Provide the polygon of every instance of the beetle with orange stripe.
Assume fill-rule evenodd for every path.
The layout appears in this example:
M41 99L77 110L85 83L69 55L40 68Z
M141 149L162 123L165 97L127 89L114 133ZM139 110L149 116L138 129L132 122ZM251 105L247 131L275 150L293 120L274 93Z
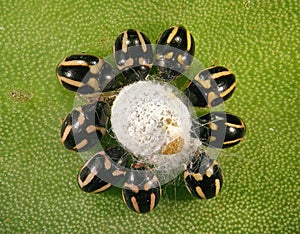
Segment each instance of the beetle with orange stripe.
M212 112L198 118L199 128L195 130L201 142L206 146L218 148L226 148L234 146L241 142L244 136L246 131L246 127L244 121L239 117L234 115L227 112Z
M204 152L197 152L194 156L190 162L187 165L183 175L186 187L190 194L197 198L202 199L209 199L213 198L219 194L221 190L223 183L223 175L221 169L216 160L211 158Z
M185 27L181 26L173 26L163 32L157 41L157 44L155 50L155 64L157 68L158 74L161 79L165 81L169 81L173 80L177 77L182 74L187 70L188 70L193 61L193 57L195 50L195 43L192 35Z
M65 118L61 127L61 140L65 147L70 150L83 152L89 150L93 147L102 139L105 134L110 115L110 110L108 104L104 102L100 101L78 106L69 113Z
M191 102L193 106L200 107L206 107L210 108L218 105L225 101L231 97L236 87L236 79L234 74L228 69L222 66L213 66L200 71L188 85L184 92Z

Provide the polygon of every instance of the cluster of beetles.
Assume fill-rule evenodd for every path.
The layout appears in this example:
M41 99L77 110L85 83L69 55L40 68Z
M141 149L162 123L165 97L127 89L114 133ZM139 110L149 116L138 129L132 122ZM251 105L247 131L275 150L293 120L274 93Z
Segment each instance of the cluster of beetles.
M57 76L60 82L65 88L78 94L88 100L87 104L79 105L68 114L63 121L61 129L61 139L63 144L67 149L79 152L89 151L103 139L110 129L110 109L116 96L122 88L137 81L148 80L152 72L161 82L172 82L185 73L192 65L195 48L195 42L190 32L184 26L172 26L163 32L158 39L154 48L147 36L141 31L130 29L123 32L116 38L113 50L115 64L111 65L98 56L83 54L70 55L62 60L57 67ZM100 193L117 184L122 188L122 194L125 204L132 210L138 213L144 213L151 212L157 205L161 196L161 186L158 179L151 169L151 165L146 165L120 145L116 144L106 146L86 161L78 174L78 185L84 191L90 193ZM210 108L219 105L232 96L236 86L236 79L234 73L222 66L213 66L202 70L184 87L183 92L193 106L199 108ZM210 199L218 195L222 187L223 181L222 171L216 159L209 156L205 150L201 149L190 156L183 173L183 177L186 187L190 194L200 199ZM226 112L211 112L203 116L197 117L198 127L194 137L198 137L205 147L226 148L238 144L242 139L246 130L245 125L241 118ZM143 169L143 177L131 172ZM128 167L132 170L123 170Z

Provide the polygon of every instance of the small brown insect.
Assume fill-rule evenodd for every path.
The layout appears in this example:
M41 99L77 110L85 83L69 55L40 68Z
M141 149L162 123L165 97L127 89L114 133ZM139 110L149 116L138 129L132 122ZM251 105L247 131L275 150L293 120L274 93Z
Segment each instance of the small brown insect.
M8 96L13 100L17 102L25 103L29 101L33 97L33 93L29 91L21 89L14 89L8 92Z

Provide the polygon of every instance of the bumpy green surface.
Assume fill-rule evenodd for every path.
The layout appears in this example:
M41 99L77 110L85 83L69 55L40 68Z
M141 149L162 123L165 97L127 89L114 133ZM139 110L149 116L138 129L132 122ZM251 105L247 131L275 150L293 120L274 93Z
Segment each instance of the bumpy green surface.
M69 1L2 1L0 11L0 37L1 41L0 76L0 115L0 233L56 232L71 233L258 233L299 233L299 90L299 1L281 1L144 1ZM153 43L163 30L174 24L184 24L192 33L196 42L196 58L207 66L215 63L230 68L237 76L238 86L233 98L226 103L226 110L242 117L247 124L248 130L245 141L232 149L223 150L219 160L225 176L225 184L219 197L209 201L201 201L192 198L181 183L178 187L171 185L166 189L158 206L152 214L140 215L131 212L123 203L120 189L114 188L102 194L90 195L80 191L76 183L76 175L82 164L82 159L76 154L65 150L60 141L60 130L61 120L72 108L74 95L62 88L55 75L55 67L64 56L84 51L104 57L111 54L113 42L119 33L128 28L137 28L146 33Z

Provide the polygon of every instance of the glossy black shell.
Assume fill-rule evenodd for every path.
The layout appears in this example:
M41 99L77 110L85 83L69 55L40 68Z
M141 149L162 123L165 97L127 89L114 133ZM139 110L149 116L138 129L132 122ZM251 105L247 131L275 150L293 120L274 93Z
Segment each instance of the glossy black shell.
M56 72L58 78L61 84L67 89L74 92L77 92L83 95L90 94L97 92L103 92L112 90L117 88L114 81L117 73L110 65L101 58L93 55L83 54L75 54L67 57L62 60L57 67Z
M148 37L143 33L137 30L133 29L128 29L119 35L115 41L114 48L114 55L117 68L121 71L123 75L128 81L133 82L140 80L144 80L149 73L152 67L153 57L153 53L151 43Z
M189 68L192 63L195 49L195 43L193 37L190 33L185 27L181 26L173 26L163 32L157 41L157 45L155 51L155 64L157 68L159 76L166 81L170 81L174 79L183 73Z
M195 132L198 132L198 136L203 144L211 147L220 148L226 148L234 146L241 142L244 136L246 131L246 127L242 119L237 116L231 114L226 112L212 112L198 118L198 121L201 127Z
M223 177L221 169L218 164L217 161L211 158L203 152L196 156L188 163L187 168L184 173L184 179L186 187L191 194L195 197L201 199L210 199L218 195L221 190L223 183Z
M184 92L191 102L193 106L202 107L212 107L216 106L220 104L224 101L231 97L236 87L236 79L234 74L226 68L221 66L216 66L207 68L198 73L190 83Z
M123 184L122 193L123 199L126 205L132 210L138 213L144 213L151 212L157 205L160 199L161 193L161 187L159 182L157 178L150 168L146 167L141 164L133 164L131 172L127 173L124 185Z
M66 148L71 150L78 151L86 151L90 149L98 143L102 138L106 132L106 126L110 116L110 110L107 104L103 102L98 101L93 103L80 106L76 107L72 112L67 115L62 124L61 129L61 138L62 142Z
M122 148L117 146L104 150L95 154L92 158L88 160L79 172L77 179L79 187L84 191L90 193L98 193L106 190L113 185L122 184L125 177L126 172L123 167L126 166L128 159L128 155L126 151Z

